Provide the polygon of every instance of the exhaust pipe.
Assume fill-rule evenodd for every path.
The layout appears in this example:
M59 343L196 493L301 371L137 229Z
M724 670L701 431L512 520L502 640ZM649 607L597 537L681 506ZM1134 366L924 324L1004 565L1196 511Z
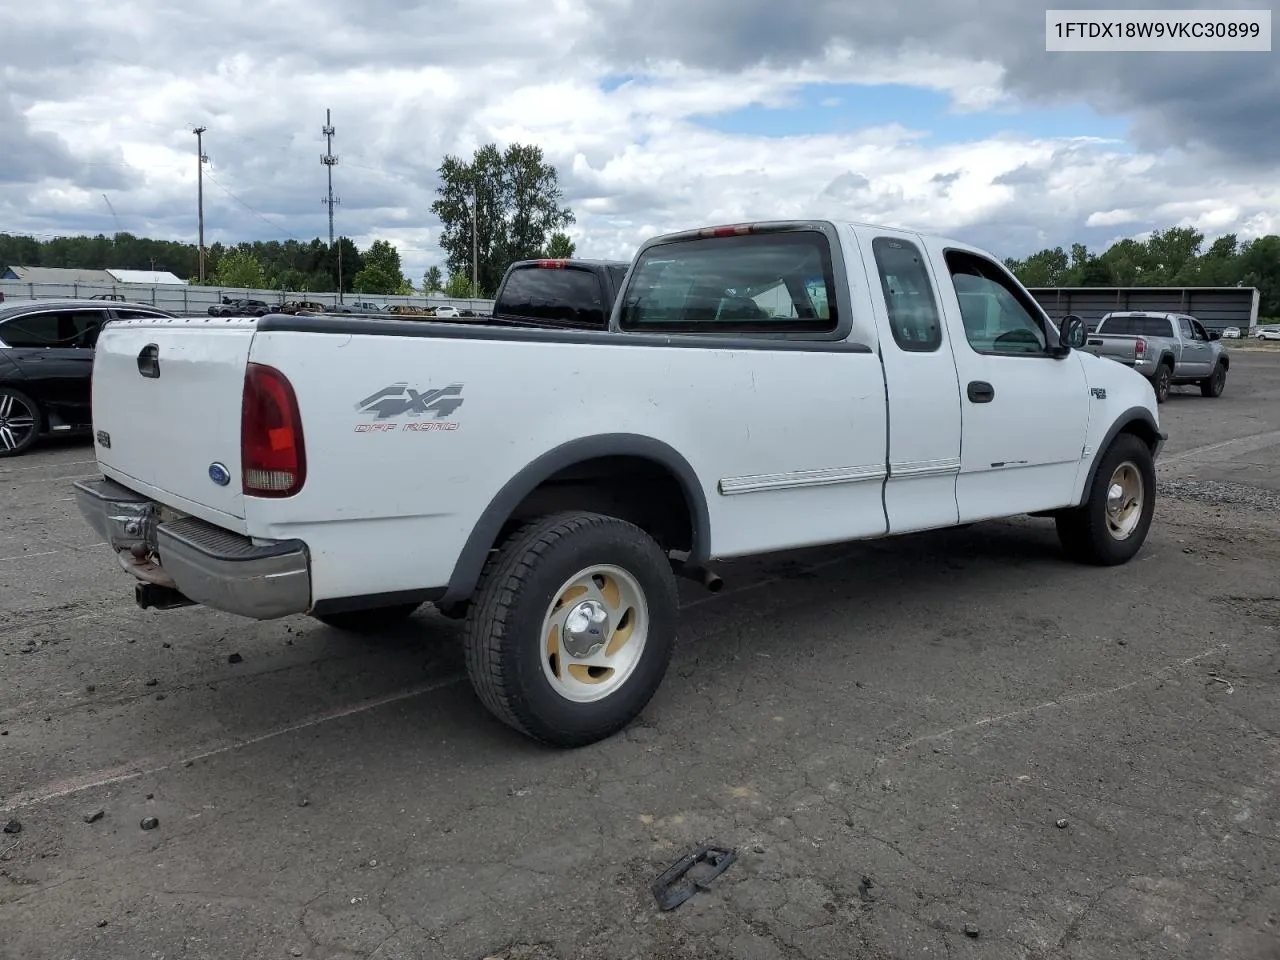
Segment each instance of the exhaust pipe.
M677 575L698 583L712 593L719 592L723 587L723 579L712 570L704 566L688 565L685 561L672 560L673 570Z

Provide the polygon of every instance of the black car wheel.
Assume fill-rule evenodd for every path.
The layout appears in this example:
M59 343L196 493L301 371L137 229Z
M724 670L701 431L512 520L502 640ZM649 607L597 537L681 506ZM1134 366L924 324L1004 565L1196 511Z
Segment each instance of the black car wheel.
M0 387L0 457L10 457L24 454L36 441L40 432L41 418L38 405L30 398L17 390Z

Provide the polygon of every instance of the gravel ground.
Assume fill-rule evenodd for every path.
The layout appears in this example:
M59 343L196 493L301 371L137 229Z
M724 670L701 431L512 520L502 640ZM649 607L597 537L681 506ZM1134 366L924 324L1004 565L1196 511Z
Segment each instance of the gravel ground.
M578 752L541 749L489 719L463 682L457 625L427 611L378 640L355 640L301 617L262 625L199 609L143 613L132 605L129 585L72 510L68 481L92 471L90 447L58 444L0 466L0 827L0 951L2 960L212 958L607 960L630 958L940 958L1276 960L1280 955L1280 522L1280 358L1241 351L1220 401L1179 390L1160 411L1171 436L1161 468L1157 521L1145 550L1127 567L1104 571L1063 562L1049 522L1027 519L723 565L724 593L684 589L680 647L663 688L632 730ZM739 859L678 910L659 912L647 885L668 865L703 839L735 847Z

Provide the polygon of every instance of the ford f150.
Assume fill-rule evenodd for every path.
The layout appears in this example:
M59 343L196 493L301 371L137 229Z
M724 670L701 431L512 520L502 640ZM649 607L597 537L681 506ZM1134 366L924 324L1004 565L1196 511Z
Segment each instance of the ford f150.
M113 322L98 340L93 382L93 415L101 477L75 484L78 506L134 578L141 607L197 603L260 620L305 613L342 629L375 630L432 601L448 616L464 617L467 671L480 698L497 717L533 738L568 747L600 740L628 724L649 701L667 669L677 629L677 574L714 586L713 560L940 528L1026 513L1053 518L1067 556L1094 564L1123 564L1140 549L1153 519L1156 457L1164 440L1151 385L1131 369L1084 353L1085 324L1069 316L1058 329L1014 277L990 255L960 242L868 225L804 220L707 228L650 239L632 259L606 330L568 330L334 316L142 319Z

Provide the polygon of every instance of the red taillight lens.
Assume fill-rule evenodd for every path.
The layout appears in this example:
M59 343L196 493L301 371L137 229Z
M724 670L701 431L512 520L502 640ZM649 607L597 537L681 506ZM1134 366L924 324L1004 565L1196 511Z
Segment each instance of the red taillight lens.
M752 223L731 225L705 228L697 232L700 237L716 238L747 235L755 232L755 227Z
M1135 356L1142 359L1146 352L1146 342L1141 338L1137 338L1135 345Z
M299 492L305 482L306 466L302 426L297 401L292 386L283 374L270 366L250 362L246 370L242 403L241 448L243 492L247 495L276 498L289 497Z
M537 267L545 269L564 269L567 265L567 261L563 259L542 259L537 261Z

